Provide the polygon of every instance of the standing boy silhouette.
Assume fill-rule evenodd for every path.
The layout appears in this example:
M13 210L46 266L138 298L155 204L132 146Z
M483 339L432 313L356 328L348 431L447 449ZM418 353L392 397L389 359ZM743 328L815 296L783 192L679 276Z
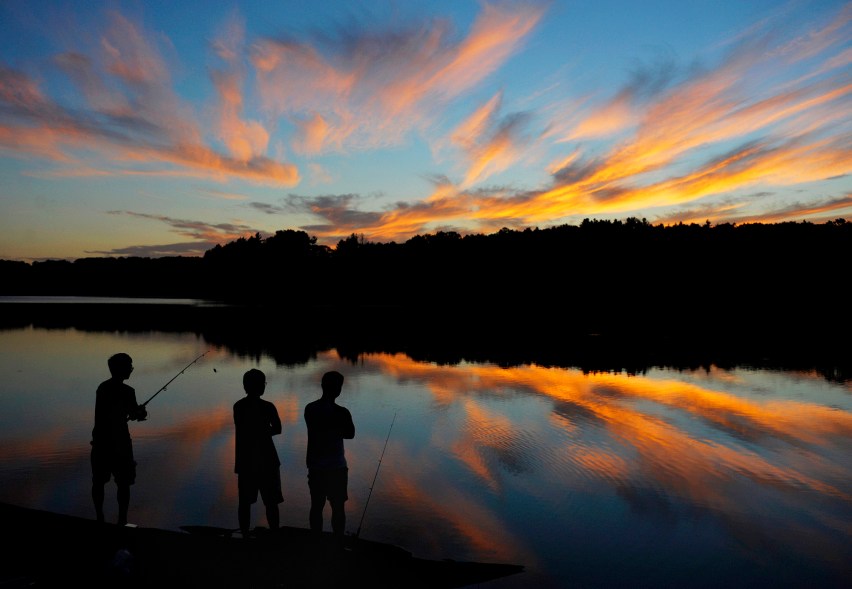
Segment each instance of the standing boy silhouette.
M282 433L282 425L275 404L260 398L264 393L267 380L263 372L257 369L251 369L244 374L243 385L246 396L236 402L233 407L235 430L235 471L238 476L238 522L243 538L249 537L251 504L256 503L259 492L265 508L268 526L273 533L279 529L279 504L283 502L279 469L280 461L272 437Z
M134 389L125 383L133 370L132 359L127 353L118 353L107 359L111 377L99 385L96 392L95 415L91 444L92 488L92 496L98 522L104 522L104 509L105 486L113 477L117 487L118 513L118 525L125 526L127 522L130 492L130 486L135 483L137 463L134 459L132 443L128 425L129 420L144 421L147 417L146 407L137 403Z
M345 502L348 498L348 468L345 456L343 439L354 439L355 429L350 410L337 404L336 400L341 392L344 378L341 373L334 371L324 373L321 381L322 397L307 404L304 411L304 417L308 432L306 461L311 502L309 521L311 530L317 534L323 530L323 511L326 501L330 502L332 515L331 522L333 534L336 539L342 541L346 523Z

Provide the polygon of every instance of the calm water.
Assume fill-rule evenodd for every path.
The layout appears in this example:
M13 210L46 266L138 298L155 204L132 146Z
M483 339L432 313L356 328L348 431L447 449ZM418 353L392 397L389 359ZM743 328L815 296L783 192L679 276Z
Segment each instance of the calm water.
M89 332L29 328L0 331L0 501L91 518L89 447L96 385L108 376L106 357L120 350L132 355L136 369L129 381L142 403L200 354L209 352L149 404L149 421L130 424L139 465L137 484L132 488L130 520L138 525L176 529L189 523L237 528L232 404L242 396L241 377L255 366L267 374L266 399L276 403L285 428L277 440L285 498L281 511L282 525L307 527L308 497L304 459L306 432L301 416L304 405L319 396L319 378L332 368L347 376L340 402L352 410L357 436L346 445L351 472L347 530L368 539L395 543L422 557L510 562L526 565L527 573L482 586L492 587L841 586L852 571L852 387L805 374L714 369L691 372L656 370L640 376L529 366L506 368L483 364L440 365L415 361L403 355L371 354L352 364L329 350L301 366L278 365L268 357L239 357L192 334ZM115 487L107 487L107 518L115 519ZM367 509L365 505L386 439L388 444ZM253 524L266 524L260 503L252 511Z

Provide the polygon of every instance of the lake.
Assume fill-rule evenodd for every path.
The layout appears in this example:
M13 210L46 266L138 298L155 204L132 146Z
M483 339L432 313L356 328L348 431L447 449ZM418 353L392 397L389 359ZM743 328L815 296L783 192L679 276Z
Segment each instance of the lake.
M842 587L852 576L852 382L811 371L711 365L694 368L650 367L641 371L587 370L551 364L429 360L416 354L317 347L305 352L282 354L246 346L241 338L211 337L197 330L131 329L69 319L59 327L22 321L0 331L0 502L92 518L89 454L96 385L109 376L106 359L115 352L129 352L136 368L129 381L141 403L152 396L147 422L130 424L139 473L131 492L130 521L141 526L177 529L184 524L237 528L232 406L242 395L242 374L251 367L264 371L268 381L264 398L278 406L284 433L276 437L285 499L280 508L282 525L307 527L309 500L304 460L306 437L302 408L320 395L320 377L330 369L346 376L340 402L352 411L357 435L345 443L350 469L347 533L404 547L419 557L523 563L527 571L481 587ZM115 485L109 483L105 506L108 521L116 518ZM252 525L266 525L261 503L252 509Z

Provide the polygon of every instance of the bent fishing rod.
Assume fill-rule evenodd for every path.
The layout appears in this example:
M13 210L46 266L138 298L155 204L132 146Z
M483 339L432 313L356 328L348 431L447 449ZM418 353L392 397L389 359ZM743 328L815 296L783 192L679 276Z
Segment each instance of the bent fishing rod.
M155 397L161 392L167 389L168 385L176 379L182 374L190 367L194 364L210 351L208 350L196 358L186 366L173 377L166 383L155 393L147 400L139 406L144 407Z
M384 447L380 456L375 474L371 486L370 486L368 495L357 531L354 536L357 539L360 535L361 528L375 483L380 469L383 457L387 448L388 442L395 420L398 410L394 414L384 445Z

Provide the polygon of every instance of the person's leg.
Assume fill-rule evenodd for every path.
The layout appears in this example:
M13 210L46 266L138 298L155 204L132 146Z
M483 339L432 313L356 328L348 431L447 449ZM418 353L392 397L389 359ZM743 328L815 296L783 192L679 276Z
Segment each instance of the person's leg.
M278 530L279 526L279 511L278 504L274 503L266 506L266 515L269 528L273 532Z
M92 486L91 493L96 514L97 522L104 523L104 513L103 508L105 493L105 486L106 482L103 475L100 454L93 445L90 455L90 462L92 470ZM108 475L107 481L110 479Z
M310 530L317 532L321 532L323 528L323 511L325 503L325 497L316 496L312 494L311 499L311 504L309 516Z
M250 530L250 518L251 504L241 499L238 504L238 521L240 530L243 537L248 537Z
M346 522L345 507L344 501L339 499L330 500L332 514L331 515L331 522L333 533L338 536L342 536L344 534Z
M345 502L348 498L348 469L344 468L334 470L329 473L329 483L328 494L332 512L332 530L335 536L343 537L346 522L345 507Z
M309 470L308 477L308 481L311 503L309 514L309 521L310 529L317 533L322 532L323 526L323 512L326 498L324 485L321 471L317 471Z
M105 492L103 483L93 481L92 486L92 497L96 513L97 522L104 523L104 513L103 508Z
M117 487L118 513L118 525L123 526L127 524L130 495L130 487L135 483L136 475L136 463L133 457L132 445L128 444L111 455L112 457L110 461L113 465L118 465L110 468Z
M279 529L279 510L278 505L283 502L283 497L279 469L276 465L275 469L270 469L266 474L263 486L260 491L261 497L266 509L266 518L270 531L275 532Z
M118 514L118 525L123 526L127 524L127 518L129 505L130 491L130 485L125 483L117 484Z

